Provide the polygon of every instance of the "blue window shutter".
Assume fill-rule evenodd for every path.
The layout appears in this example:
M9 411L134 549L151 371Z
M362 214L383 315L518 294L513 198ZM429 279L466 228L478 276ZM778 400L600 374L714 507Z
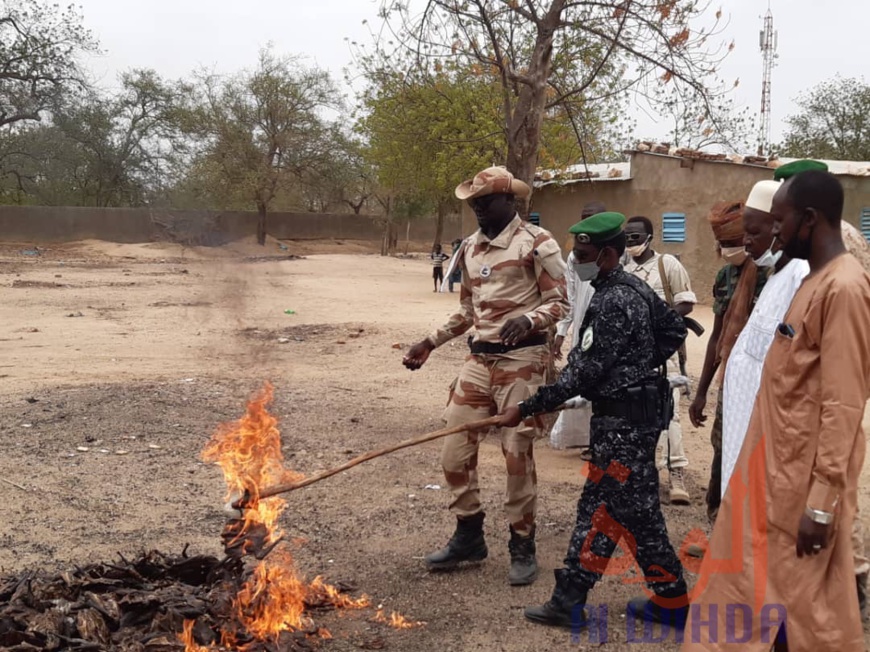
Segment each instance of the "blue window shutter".
M866 240L870 241L870 207L866 207L862 209L860 226L862 234L863 234Z
M685 242L686 231L685 226L685 213L664 213L663 216L662 242Z

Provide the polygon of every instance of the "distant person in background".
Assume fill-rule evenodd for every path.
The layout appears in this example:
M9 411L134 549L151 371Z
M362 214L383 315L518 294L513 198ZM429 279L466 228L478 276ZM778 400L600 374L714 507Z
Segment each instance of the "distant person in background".
M448 279L449 287L449 292L454 293L454 284L461 282L461 268L457 263L454 268ZM452 242L452 247L451 256L456 256L462 244L462 240L458 238Z
M627 256L624 266L625 271L644 281L649 286L682 317L689 315L697 302L687 271L675 256L655 252L651 246L654 234L652 222L644 216L636 216L629 219L625 227ZM689 463L685 453L679 415L680 395L684 390L674 388L674 413L668 429L662 434L661 443L664 461L660 466L668 468L670 503L676 505L689 505L691 501L685 483L684 472ZM669 375L685 374L685 344L672 359L668 360L667 369Z
M581 328L587 310L595 291L590 281L580 280L574 270L573 243L572 248L568 256L566 276L567 293L570 309L565 318L558 322L553 349L554 359L559 360L563 358L562 347L569 329L573 326L571 349L578 345ZM561 411L550 433L550 444L553 449L582 448L586 449L581 455L582 459L589 460L591 406L585 406ZM581 213L581 221L607 210L601 201L592 201L583 207Z
M440 285L443 281L444 275L443 262L451 257L442 252L442 248L440 244L435 244L430 257L432 263L433 273L433 279L434 287L433 292L438 292Z

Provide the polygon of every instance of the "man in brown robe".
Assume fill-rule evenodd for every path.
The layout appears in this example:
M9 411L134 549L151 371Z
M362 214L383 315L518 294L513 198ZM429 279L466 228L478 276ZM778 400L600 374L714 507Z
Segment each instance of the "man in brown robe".
M703 561L684 636L683 651L768 652L776 639L776 649L794 652L857 652L865 650L856 592L848 590L853 574L851 530L857 504L857 485L864 458L865 442L861 423L870 388L870 276L846 250L841 235L843 190L836 178L826 172L808 170L785 182L773 201L774 234L789 257L807 259L810 270L784 318L765 359L760 388L748 432L721 505L708 552Z

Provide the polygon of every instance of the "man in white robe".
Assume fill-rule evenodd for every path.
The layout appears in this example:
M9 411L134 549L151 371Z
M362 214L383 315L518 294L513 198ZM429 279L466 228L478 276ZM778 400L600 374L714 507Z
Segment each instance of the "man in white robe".
M773 218L770 213L773 197L780 186L778 182L765 180L755 184L746 202L743 219L745 233L744 242L748 254L760 268L773 267L773 271L760 295L747 323L741 332L731 352L724 374L722 464L721 490L724 494L745 437L760 384L764 361L777 329L803 279L810 271L806 260L787 258L780 249L776 251L772 232Z

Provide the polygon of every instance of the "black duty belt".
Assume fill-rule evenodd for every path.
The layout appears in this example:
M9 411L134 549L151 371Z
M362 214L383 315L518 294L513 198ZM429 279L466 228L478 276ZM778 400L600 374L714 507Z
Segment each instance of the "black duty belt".
M629 400L600 399L600 400L591 400L592 416L601 416L621 418L628 418L632 415Z
M518 349L547 344L547 336L544 334L536 334L525 339L513 345L507 345L500 343L487 342L481 341L473 342L471 337L468 341L471 353L475 355L502 355Z

